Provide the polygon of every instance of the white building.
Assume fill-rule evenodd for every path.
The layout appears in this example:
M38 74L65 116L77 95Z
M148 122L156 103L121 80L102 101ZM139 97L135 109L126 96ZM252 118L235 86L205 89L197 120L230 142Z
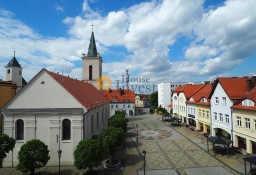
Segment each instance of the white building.
M94 85L97 89L101 90L103 87L102 78L101 80L102 72L102 62L103 62L102 58L98 52L97 51L94 34L92 31L91 35L90 42L87 55L83 54L82 55L83 66L82 69L82 80L86 82L88 82Z
M230 107L237 101L242 99L246 91L248 78L217 78L217 79L214 84L212 91L210 95L211 109L211 134L212 136L221 135L226 137L232 140L233 142L233 132L232 134L233 127L232 122L233 124L233 119L231 109Z
M61 164L73 165L73 152L81 139L90 138L94 135L99 135L102 129L107 127L109 115L109 102L95 87L88 83L53 73L43 68L27 85L27 86L20 91L7 105L3 110L4 118L4 133L16 139L16 144L13 152L9 153L6 159L4 159L4 167L18 164L17 156L19 151L23 144L32 139L39 139L45 143L50 151L50 159L47 165L58 165L58 157L57 153L59 146L62 151L61 160Z
M200 84L196 84L194 85L188 84L186 85L177 87L173 92L172 94L173 106L173 115L178 118L181 119L182 123L187 123L187 108L186 101L188 101L194 93L195 93L204 85Z
M12 83L17 85L17 91L19 91L23 86L27 84L27 83L22 76L22 68L18 61L17 60L15 56L15 50L14 52L14 56L6 66L5 65L6 73L5 71L4 81L12 81Z
M168 105L171 104L172 104L172 100L171 95L172 95L172 91L178 87L179 86L187 84L187 82L163 82L158 84L158 108L161 104L161 107L167 109Z
M118 111L124 111L127 116L130 116L135 115L135 93L131 90L130 89L122 90L123 89L115 90L110 89L108 90L103 90L102 92L105 97L110 101L110 108L109 106L110 117L111 117Z

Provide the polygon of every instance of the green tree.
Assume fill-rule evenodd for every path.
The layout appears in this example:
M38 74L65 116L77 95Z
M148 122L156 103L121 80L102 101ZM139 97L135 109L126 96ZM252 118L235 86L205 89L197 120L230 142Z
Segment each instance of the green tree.
M152 107L157 107L158 105L158 91L154 92L151 94L151 96L150 103Z
M43 143L42 141L35 139L29 141L23 145L22 145L18 155L19 162L16 168L24 173L26 173L30 171L30 174L33 175L35 174L35 169L38 169L44 167L47 163L50 158L49 153L48 146Z
M12 151L15 145L15 139L12 138L5 134L0 134L0 168L2 168L2 165L3 159L7 157L7 153L9 153L9 151Z
M118 128L122 128L125 132L127 129L127 121L124 114L116 114L112 116L109 122L109 126L113 126Z
M99 166L101 162L102 154L101 147L99 141L90 139L83 139L85 140L81 140L77 146L75 151L74 152L74 160L75 158L74 164L78 169L82 169L89 168L89 174L93 174L93 167Z
M122 128L118 128L111 126L106 129L103 130L101 134L99 139L100 139L101 144L103 148L107 150L109 154L109 164L112 165L114 164L115 160L115 156L114 151L115 153L115 147L122 141L124 134L123 130Z

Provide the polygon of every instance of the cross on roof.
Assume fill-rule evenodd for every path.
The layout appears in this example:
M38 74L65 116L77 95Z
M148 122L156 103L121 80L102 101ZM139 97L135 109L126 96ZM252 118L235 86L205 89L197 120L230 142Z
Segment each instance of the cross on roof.
M93 26L95 26L92 22L91 27L92 25L92 33L93 31Z

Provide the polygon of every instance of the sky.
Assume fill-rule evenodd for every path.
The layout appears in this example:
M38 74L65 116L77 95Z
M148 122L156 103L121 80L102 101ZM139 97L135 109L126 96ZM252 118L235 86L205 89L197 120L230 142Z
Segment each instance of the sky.
M181 82L190 81L197 82L213 80L217 77L230 76L251 76L256 75L256 9L256 0L250 0L148 0L74 0L0 0L0 79L4 78L5 70L4 66L12 59L14 48L17 59L23 68L23 77L28 81L43 68L56 72L60 72L71 77L82 79L82 65L81 54L87 52L92 29L92 22L98 51L103 59L103 74L108 76L115 80L120 80L126 69L129 69L130 77L141 78L150 78L150 82Z

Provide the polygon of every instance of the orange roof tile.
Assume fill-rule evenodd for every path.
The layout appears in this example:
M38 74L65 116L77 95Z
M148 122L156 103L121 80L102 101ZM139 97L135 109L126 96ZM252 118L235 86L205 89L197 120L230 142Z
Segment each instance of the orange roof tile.
M217 78L216 82L215 83L214 90L217 85L218 81L219 82L229 97L229 98L233 100L237 100L242 99L246 91L247 87L247 82L248 78L244 77L240 77L236 78ZM213 94L213 91L212 92Z
M108 100L112 102L114 99L118 101L116 102L126 102L135 103L135 93L131 90L126 89L124 90L103 90L102 93Z
M171 108L173 107L173 104L170 104L166 107Z
M256 111L256 106L246 106L238 105L234 105L230 108L237 109L248 110L252 111Z
M103 104L109 103L109 102L101 93L101 92L96 89L92 84L78 80L64 76L51 72L46 69L42 69L46 72L54 79L64 88L78 101L87 109L90 109L99 106Z
M180 86L176 88L173 92L175 93L175 92L179 94L181 92L183 92L184 93L186 98L188 99L189 98L199 90L203 85L204 84L198 84L190 85L192 84L188 84L186 85Z

